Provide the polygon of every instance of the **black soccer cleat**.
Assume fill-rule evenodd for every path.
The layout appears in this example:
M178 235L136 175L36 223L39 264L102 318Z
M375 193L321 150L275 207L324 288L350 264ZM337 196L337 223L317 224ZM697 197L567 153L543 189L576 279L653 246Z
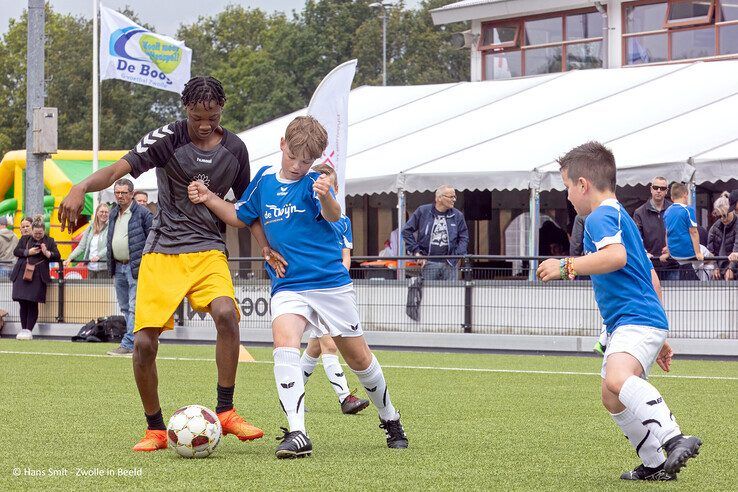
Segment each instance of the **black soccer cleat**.
M387 446L390 448L399 449L404 449L408 447L408 439L405 433L399 417L397 420L389 420L385 421L380 418L380 423L379 427L385 431L386 435Z
M666 452L667 458L664 464L664 470L669 473L676 475L686 464L689 459L698 455L702 441L698 438L694 436L685 436L681 434L667 441L662 447Z
M663 464L654 468L646 467L642 464L633 470L623 473L620 478L624 480L634 480L657 481L667 481L676 480L677 478L675 474L671 474L665 471Z
M343 414L350 415L356 414L363 410L369 406L369 400L357 398L352 391L344 400L341 404L341 409Z
M277 437L277 440L282 442L278 446L276 452L276 457L279 459L289 459L306 457L311 455L313 450L311 441L303 431L295 431L289 432L285 427L280 427L284 434L282 437Z

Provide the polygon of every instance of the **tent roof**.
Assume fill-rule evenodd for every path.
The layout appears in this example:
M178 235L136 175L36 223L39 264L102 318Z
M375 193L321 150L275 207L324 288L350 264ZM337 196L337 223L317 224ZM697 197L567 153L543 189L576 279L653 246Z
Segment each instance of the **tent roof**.
M446 182L459 189L527 189L533 184L545 189L562 188L555 158L588 139L601 141L613 149L619 166L618 184L647 184L656 172L670 179L688 180L695 169L691 164L720 151L719 165L698 165L697 182L727 180L738 174L738 144L720 147L735 140L734 130L727 123L738 110L738 61L717 62L576 71L500 81L395 87L361 87L352 91L349 98L349 135L346 180L346 194L355 195L397 191L398 186L410 192L431 190ZM305 109L239 134L250 149L253 175L261 166L274 164L279 158L278 143L288 122Z

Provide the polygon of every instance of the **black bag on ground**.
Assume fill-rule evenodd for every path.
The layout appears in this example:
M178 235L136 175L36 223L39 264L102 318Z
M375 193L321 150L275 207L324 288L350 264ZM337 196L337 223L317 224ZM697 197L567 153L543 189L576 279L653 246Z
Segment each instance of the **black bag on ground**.
M126 325L124 316L119 316L102 317L95 320L91 320L82 326L78 334L70 339L74 342L120 342L126 332Z

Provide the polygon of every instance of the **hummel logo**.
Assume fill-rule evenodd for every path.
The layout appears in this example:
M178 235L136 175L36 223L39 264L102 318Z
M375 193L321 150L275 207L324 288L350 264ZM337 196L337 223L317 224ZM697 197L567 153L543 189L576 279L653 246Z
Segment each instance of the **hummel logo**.
M663 398L661 397L658 398L647 402L647 405L652 406L663 402Z
M344 376L344 372L339 372L341 373L335 373L335 376L338 377L342 377Z
M202 159L198 157L197 159L196 157L196 161L202 163L212 164L212 159Z
M353 331L357 331L359 327L359 326L358 322L356 325L352 325L351 328Z
M288 389L293 387L295 383L294 382L291 382L287 383L280 383L281 385L284 389Z
M365 388L368 392L372 392L376 391L377 387L376 385L375 387L371 388L365 387Z

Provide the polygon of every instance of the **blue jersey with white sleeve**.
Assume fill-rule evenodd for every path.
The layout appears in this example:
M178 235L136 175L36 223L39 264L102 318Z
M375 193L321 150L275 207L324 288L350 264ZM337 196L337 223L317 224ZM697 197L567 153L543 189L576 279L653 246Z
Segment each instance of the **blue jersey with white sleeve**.
M667 242L670 256L677 260L691 259L695 257L695 253L691 237L689 231L691 227L697 227L696 218L694 209L683 204L679 203L674 203L668 207L664 213L664 222L666 230Z
M273 269L267 264L266 268L272 282L272 296L280 291L305 291L340 287L352 283L349 275L341 262L342 241L338 240L339 221L335 223L328 222L321 215L321 204L312 187L320 175L315 172L310 172L299 180L287 180L279 177L279 166L266 167L259 170L239 201L235 203L237 218L250 226L258 217L261 221L269 245L283 256L288 263L284 279L277 277Z
M636 225L619 202L615 199L606 199L585 219L584 248L587 255L596 252L611 244L623 244L627 254L627 261L625 267L613 272L591 276L596 301L608 333L612 332L622 325L639 325L668 330L668 323L664 309L653 286L651 276L652 264L648 258L639 232Z
M352 225L350 219L346 216L342 214L340 219L336 222L330 223L333 227L342 249L353 249Z

